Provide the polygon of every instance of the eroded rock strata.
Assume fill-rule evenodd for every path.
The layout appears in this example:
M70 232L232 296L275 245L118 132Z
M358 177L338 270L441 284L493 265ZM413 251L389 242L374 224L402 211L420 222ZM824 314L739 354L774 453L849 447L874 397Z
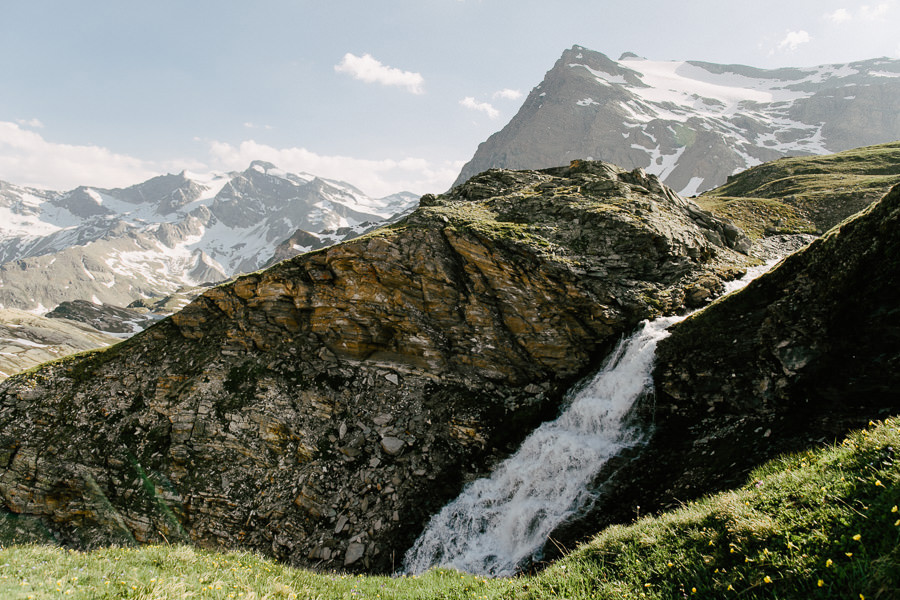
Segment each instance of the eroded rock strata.
M444 195L423 197L419 209L403 221L362 238L302 256L205 292L185 309L110 350L60 361L8 380L0 389L0 492L9 512L39 517L58 540L77 545L188 540L204 546L252 548L302 566L386 572L394 568L431 513L507 453L542 419L553 415L567 386L598 362L613 343L641 319L704 304L740 269L748 242L736 228L698 209L640 171L626 172L604 163L587 162L545 171L489 171Z

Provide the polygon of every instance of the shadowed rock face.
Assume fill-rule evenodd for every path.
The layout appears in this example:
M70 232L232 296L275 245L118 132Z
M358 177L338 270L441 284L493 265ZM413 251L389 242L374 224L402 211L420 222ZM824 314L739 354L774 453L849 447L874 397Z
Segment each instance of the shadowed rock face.
M900 186L895 186L883 199L796 254L740 292L722 300L671 328L672 336L660 342L657 351L655 404L643 407L644 418L655 423L655 435L637 457L622 457L602 474L604 495L588 516L556 536L568 544L607 523L631 520L638 505L644 513L741 483L752 468L784 452L801 450L842 438L850 430L900 411L900 312L896 298L900 277Z
M567 386L598 362L616 339L642 319L702 304L721 291L721 279L733 277L747 258L731 249L745 243L739 231L682 199L639 171L629 173L602 163L576 163L569 167L536 172L490 171L443 196L425 196L418 211L394 226L343 244L301 256L206 292L181 312L106 352L64 360L6 382L0 390L0 493L9 512L39 517L61 540L75 544L189 540L204 546L254 548L297 565L377 571L393 569L429 517L468 481L507 454L541 420L553 414Z

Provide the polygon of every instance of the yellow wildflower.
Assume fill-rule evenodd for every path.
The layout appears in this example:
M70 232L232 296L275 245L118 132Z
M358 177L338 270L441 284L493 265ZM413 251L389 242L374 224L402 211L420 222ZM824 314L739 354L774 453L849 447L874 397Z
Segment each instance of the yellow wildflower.
M892 513L897 513L898 511L898 506L896 505L894 505L891 510Z
M819 579L817 583L818 587L823 587L825 583L824 580L820 579Z
M826 560L825 566L827 567L831 567L833 563L832 558L831 560L830 558Z
M767 583L772 583L772 580L768 575L764 577L764 582Z
M861 534L857 534L853 536L853 540L858 541L861 539Z

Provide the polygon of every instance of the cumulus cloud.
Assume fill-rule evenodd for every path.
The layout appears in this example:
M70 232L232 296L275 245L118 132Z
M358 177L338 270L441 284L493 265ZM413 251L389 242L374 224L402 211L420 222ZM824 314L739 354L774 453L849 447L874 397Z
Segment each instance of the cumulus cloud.
M500 99L515 100L520 99L523 95L521 91L506 88L495 92L492 96L493 99Z
M778 49L782 50L786 49L792 51L796 50L800 46L811 41L811 36L804 29L799 31L792 31L788 32L784 39L778 44Z
M379 197L402 191L410 191L418 194L443 192L448 189L463 166L464 161L451 161L435 162L420 158L383 159L379 160L357 158L345 156L330 156L318 154L305 148L277 148L249 140L236 145L223 142L212 142L210 146L211 168L222 170L243 170L254 160L264 160L290 172L305 172L327 178L346 181L372 196Z
M388 86L394 86L402 88L413 94L424 94L424 79L420 73L405 71L392 67L383 64L368 53L360 57L350 53L346 53L339 64L334 67L335 71L348 74L354 78L369 83L377 83Z
M7 181L20 185L57 190L71 189L79 185L88 185L100 187L113 187L130 185L147 179L163 172L157 165L126 155L118 154L100 146L62 144L49 141L36 132L25 130L17 123L0 121L0 172ZM35 128L34 123L35 119L27 123Z
M489 118L494 119L499 116L499 111L489 103L476 101L474 97L466 97L460 101L459 104L468 109L476 111L483 112L488 115Z
M852 20L852 17L850 13L847 9L842 8L836 10L832 13L825 14L825 17L829 20L837 24L840 24Z

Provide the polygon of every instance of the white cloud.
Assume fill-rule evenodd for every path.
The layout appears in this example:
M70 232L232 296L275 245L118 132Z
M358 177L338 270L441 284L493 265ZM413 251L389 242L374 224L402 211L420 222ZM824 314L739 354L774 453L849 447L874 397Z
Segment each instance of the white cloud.
M127 155L117 154L100 146L70 145L46 141L40 134L23 129L16 123L0 121L0 173L10 182L20 185L59 190L71 189L79 185L88 185L102 187L114 187L133 184L162 173L157 165Z
M335 71L348 74L356 79L369 83L379 83L383 85L401 87L414 94L424 94L424 80L421 74L402 70L384 65L369 54L365 54L360 57L347 52L339 64L335 65Z
M836 24L840 24L855 20L884 21L884 17L891 11L895 2L883 2L876 5L862 5L859 9L856 15L844 8L838 9L831 13L826 14L825 17Z
M794 52L800 45L810 42L812 38L804 29L799 31L790 31L778 45L779 50L787 49Z
M492 99L502 99L515 100L519 99L524 95L520 91L506 88L508 89L503 89L496 92L492 95Z
M836 10L832 13L826 14L825 17L829 20L837 24L840 24L852 20L852 17L850 13L847 9L842 8Z
M43 128L44 124L40 120L36 118L30 119L16 119L18 124L24 127L39 128Z
M372 160L343 156L324 156L303 148L276 148L249 140L236 146L225 142L212 142L210 146L211 168L222 170L243 170L254 160L265 160L291 172L307 172L318 176L345 181L374 196L384 196L401 191L410 191L416 193L439 193L448 189L462 168L464 161L451 161L435 162L420 158L412 158Z
M889 12L891 7L889 3L881 3L875 6L863 5L860 10L860 17L865 20L880 20Z
M499 111L493 107L490 103L477 101L472 97L466 97L458 102L467 109L483 112L487 114L489 118L494 119L499 116Z

